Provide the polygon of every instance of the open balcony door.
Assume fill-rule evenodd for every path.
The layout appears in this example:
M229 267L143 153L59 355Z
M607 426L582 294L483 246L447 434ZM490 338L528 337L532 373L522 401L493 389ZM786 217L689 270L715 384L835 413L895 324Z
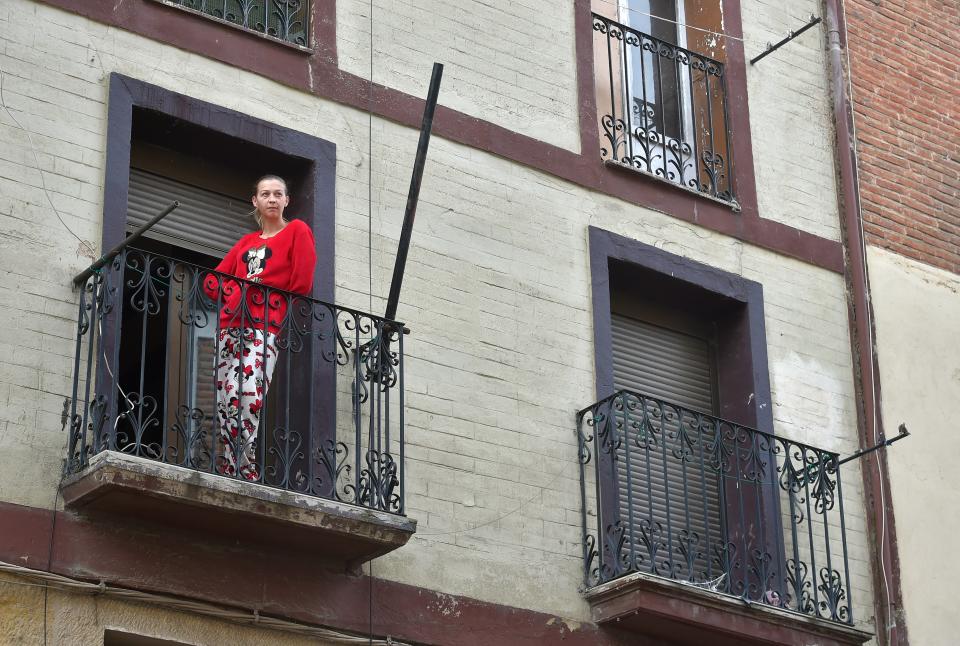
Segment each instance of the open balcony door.
M203 268L213 268L238 239L254 229L249 202L142 169L130 168L127 228L135 228L176 198L183 206L146 234L141 246L174 259L169 268L156 274L166 291L159 304L166 310L161 316L147 317L130 310L125 297L123 342L132 352L121 351L125 390L147 400L158 423L148 430L147 443L155 443L158 459L213 471L210 459L218 430L215 367L219 326L216 303L194 295L204 277ZM293 471L302 475L306 487L307 457L311 443L310 379L291 379L291 374L311 375L310 342L306 339L305 351L291 357L289 352L281 352L274 370L273 387L268 390L258 440L265 443L263 476L268 482L271 464L283 452L276 449L275 435L295 431L301 439L301 463ZM290 393L289 381L308 385L304 393ZM143 360L137 356L144 347ZM194 440L187 445L185 437Z
M131 167L129 177L126 234L141 225L175 199L183 205L147 232L135 246L171 259L146 265L146 254L128 255L119 314L122 327L117 375L119 384L118 413L129 413L117 419L118 438L145 448L147 456L176 463L198 459L198 454L210 451L216 411L214 364L216 347L217 315L215 304L188 296L199 287L200 274L191 267L213 268L238 238L253 228L242 201L138 167ZM203 428L205 444L186 448L177 439L178 431ZM150 307L140 307L138 294L145 294ZM149 286L141 283L145 273L149 274ZM136 412L135 424L128 416Z

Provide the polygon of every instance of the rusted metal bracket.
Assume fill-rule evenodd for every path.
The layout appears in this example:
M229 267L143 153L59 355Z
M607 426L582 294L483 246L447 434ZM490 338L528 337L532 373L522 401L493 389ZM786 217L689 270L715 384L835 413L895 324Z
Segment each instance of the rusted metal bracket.
M803 33L821 22L822 18L811 15L808 23L798 30L789 32L787 37L774 44L767 43L767 49L759 55L749 61L752 65L772 53Z
M880 442L874 446L866 449L862 449L843 459L838 461L838 465L860 458L879 449L883 448L910 435L904 423L901 423L898 429L898 435L890 439L886 439L882 434L880 437Z

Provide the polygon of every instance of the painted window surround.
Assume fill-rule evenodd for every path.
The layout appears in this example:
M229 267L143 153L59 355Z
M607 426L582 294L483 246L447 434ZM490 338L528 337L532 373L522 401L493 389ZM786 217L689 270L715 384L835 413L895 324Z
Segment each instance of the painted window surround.
M742 212L734 215L729 207L669 186L656 186L655 182L641 181L633 174L603 167L596 150L598 135L594 94L591 0L573 0L581 152L560 148L440 105L433 126L435 135L512 160L587 188L653 210L841 274L844 269L842 244L760 216L757 206L747 108L746 75L740 16L740 0L723 0L727 31L732 37L727 51L730 89L731 128L737 142L733 152L736 166L735 185ZM314 50L313 54L196 17L152 0L128 0L114 9L113 2L81 0L39 0L50 5L252 72L299 90L378 115L405 126L419 127L425 100L367 80L339 69L336 47L336 0L314 0L310 41Z
M758 283L599 228L589 227L589 236L595 354L596 396L598 400L614 393L612 357L610 283L609 262L614 261L628 263L644 270L654 272L668 280L678 281L739 309L739 320L729 325L722 334L717 369L719 416L764 432L773 433L773 416L771 404L762 286Z

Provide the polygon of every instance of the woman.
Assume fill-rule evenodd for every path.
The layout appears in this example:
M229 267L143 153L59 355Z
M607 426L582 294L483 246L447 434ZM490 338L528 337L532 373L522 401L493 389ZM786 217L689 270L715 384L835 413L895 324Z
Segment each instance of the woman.
M241 238L214 270L225 277L209 276L205 282L205 291L210 298L221 306L216 373L219 433L218 473L229 475L238 475L248 480L259 481L259 470L256 461L256 441L261 411L277 356L275 340L288 310L289 294L260 288L255 284L308 296L312 289L316 257L314 238L308 226L300 220L287 221L283 214L290 201L285 180L275 175L265 175L257 181L253 197L254 215L260 229ZM239 277L247 282L229 280L226 275Z

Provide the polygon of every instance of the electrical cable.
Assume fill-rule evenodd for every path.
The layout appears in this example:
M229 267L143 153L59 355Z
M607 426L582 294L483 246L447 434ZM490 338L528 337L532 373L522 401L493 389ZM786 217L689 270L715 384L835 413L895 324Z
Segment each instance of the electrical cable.
M502 515L488 521L467 528L440 532L422 532L418 531L415 536L420 537L445 536L470 532L499 522L519 511L525 506L537 498L542 497L544 490L550 489L560 478L567 470L565 467L552 476L551 480L538 488L538 492L529 498L522 501L517 507Z
M26 134L40 179L42 191L55 215L65 229L85 247L88 252L92 257L96 257L95 251L88 242L82 239L66 222L53 202L45 182L44 172L40 164L36 146L34 142L31 134L10 111L3 96L4 74L0 69L0 106L18 128Z
M875 352L874 323L872 309L867 254L867 248L863 223L862 203L857 199L855 204L857 215L857 226L862 252L861 264L865 282L864 299L867 336L867 351L869 358L872 410L872 444L879 444L879 401L874 364L876 360ZM874 456L877 466L880 495L880 512L881 516L879 561L887 608L886 643L889 644L893 625L892 611L893 607L889 579L885 566L886 524L886 494L883 483L884 472L880 452ZM850 103L849 109L853 144L854 167L858 175L857 180L859 184L859 168L858 139L852 79L852 67L849 50L849 39L846 4L843 0L837 0L843 17L843 42L848 43L844 49L847 71L846 75L847 93Z
M368 272L369 284L368 288L369 302L369 312L373 312L372 237L372 135L372 128L373 114L372 107L374 56L373 52L374 44L373 30L374 26L373 12L374 8L373 0L369 0L369 68L367 101L368 123L368 244Z
M765 47L769 45L769 41L762 41L752 38L748 38L741 36L735 36L724 32L720 32L686 23L632 8L623 6L617 2L609 0L599 0L601 3L609 5L619 11L625 11L631 14L641 15L658 21L672 24L687 29L698 31L703 33L758 46ZM809 18L809 14L796 18L797 22L806 22Z
M374 62L374 0L369 0L369 70L367 103L368 121L368 268L369 285L368 287L369 307L368 311L372 314L373 306L372 218L372 147L372 128L373 116L372 105ZM368 625L369 645L373 645L373 558L368 563ZM360 451L359 441L355 450Z

